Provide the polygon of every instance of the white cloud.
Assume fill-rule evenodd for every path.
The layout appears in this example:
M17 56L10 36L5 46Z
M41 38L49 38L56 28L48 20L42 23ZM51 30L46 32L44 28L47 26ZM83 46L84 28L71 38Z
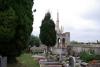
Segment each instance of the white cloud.
M49 9L52 15L52 18L55 22L56 24L56 17L57 11L59 11L60 25L62 25L64 27L64 31L70 31L71 33L71 39L74 40L72 39L78 40L84 40L84 36L89 36L87 35L92 34L91 36L96 35L97 32L95 32L95 34L93 32L86 32L86 30L94 30L98 29L98 28L94 21L82 18L81 15L85 13L90 10L95 8L95 6L99 6L97 4L97 0L35 0L34 8L38 9L37 10L35 14L34 12L34 23L33 27L34 27L32 34L39 35L39 27L41 24L42 19L44 18L45 14ZM89 39L93 40L94 39L88 38L87 37L87 41ZM77 39L78 35L79 36L79 38ZM79 34L77 35L75 34Z

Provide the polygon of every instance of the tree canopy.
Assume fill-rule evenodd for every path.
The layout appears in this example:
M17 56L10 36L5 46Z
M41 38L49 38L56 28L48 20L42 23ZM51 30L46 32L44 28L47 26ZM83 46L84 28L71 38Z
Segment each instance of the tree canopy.
M42 19L42 23L40 29L40 35L39 36L42 43L48 47L51 47L55 45L56 43L56 34L54 21L51 19L51 15L50 12L47 12L43 20Z
M24 50L27 46L27 44L30 37L30 35L32 31L33 17L32 12L33 0L0 0L0 55L5 56L9 57L8 58L8 62L10 57L11 58L12 58L20 55L23 49Z
M29 46L32 46L30 47L34 46L39 47L40 45L40 41L39 37L32 35L31 35L29 43Z

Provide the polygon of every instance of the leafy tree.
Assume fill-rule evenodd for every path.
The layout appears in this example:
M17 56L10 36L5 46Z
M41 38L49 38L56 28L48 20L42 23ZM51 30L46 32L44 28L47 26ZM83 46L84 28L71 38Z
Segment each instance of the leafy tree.
M32 12L33 0L0 0L0 55L5 56L7 56L9 62L12 62L10 61L15 60L15 57L19 56L21 53L27 46L28 41L30 37L30 35L32 31L33 17Z
M49 48L55 45L56 41L56 34L54 21L51 19L51 15L50 12L47 12L43 20L42 19L42 23L40 29L40 35L39 36L42 43L47 46L47 53L48 55L48 51L51 50Z
M31 35L29 44L30 46L34 46L39 47L40 45L40 40L37 36Z
M75 41L71 41L71 44L79 44L79 42Z

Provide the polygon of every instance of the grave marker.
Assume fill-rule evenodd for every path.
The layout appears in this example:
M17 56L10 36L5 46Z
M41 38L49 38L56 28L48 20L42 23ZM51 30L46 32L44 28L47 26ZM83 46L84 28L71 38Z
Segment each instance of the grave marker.
M7 67L7 57L4 57L0 56L0 67Z
M69 59L69 67L75 67L75 57L70 56Z

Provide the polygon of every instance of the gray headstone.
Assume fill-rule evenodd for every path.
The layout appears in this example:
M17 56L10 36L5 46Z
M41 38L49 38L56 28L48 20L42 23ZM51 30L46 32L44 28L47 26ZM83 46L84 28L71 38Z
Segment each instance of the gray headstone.
M1 67L2 57L1 55L0 58L0 67Z
M0 67L7 67L7 57L4 57L0 56Z
M70 56L69 59L69 66L71 67L75 67L75 57Z
M2 67L7 67L7 57L2 57L2 63L1 61Z

